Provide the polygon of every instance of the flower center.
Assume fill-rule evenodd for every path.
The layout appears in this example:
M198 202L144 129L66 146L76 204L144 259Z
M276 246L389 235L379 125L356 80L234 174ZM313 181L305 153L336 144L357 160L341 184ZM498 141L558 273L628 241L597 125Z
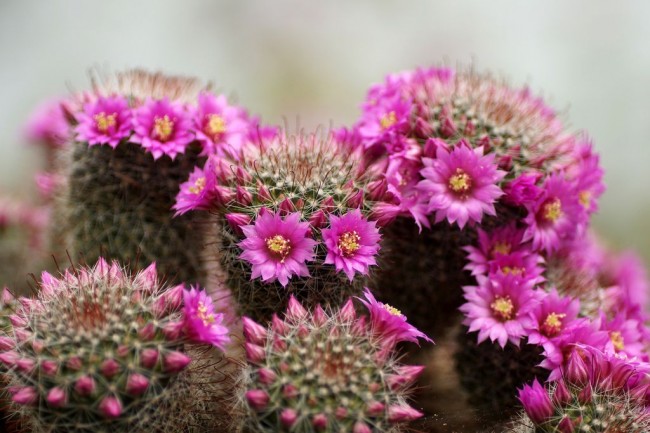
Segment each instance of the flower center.
M449 181L449 185L450 189L456 193L463 194L468 192L471 187L472 183L472 179L465 171L460 168L457 168L455 174L450 177Z
M341 252L344 257L349 257L353 255L360 247L360 238L359 234L355 231L350 231L342 234L339 238L338 242L338 246Z
M110 128L116 127L116 120L117 114L115 113L108 115L104 112L99 113L94 115L94 118L97 130L105 134Z
M197 310L198 310L198 316L202 321L205 326L209 326L210 325L215 321L215 317L212 313L208 313L208 309L203 302L199 302Z
M265 239L266 245L269 251L275 256L280 259L281 263L284 263L284 261L291 251L291 241L279 234L272 237Z
M562 320L566 315L566 314L551 312L553 313L548 314L541 327L543 334L549 337L557 336L561 330L562 324Z
M396 115L394 111L392 111L387 114L380 120L380 124L382 128L383 129L387 129L394 125L397 121Z
M585 191L581 191L579 194L579 201L582 206L586 209L590 209L589 208L591 204L591 192L586 190Z
M156 116L154 119L154 125L153 132L154 138L158 139L159 141L164 142L168 140L172 134L174 130L174 121L170 119L168 115L164 115L163 117Z
M561 202L558 198L554 198L554 199L546 202L542 207L542 217L547 221L553 223L557 221L563 214L562 209Z
M401 316L402 314L400 310L390 305L386 304L381 304L382 307L392 315L397 316Z
M193 194L199 194L204 189L206 182L206 178L204 177L200 177L195 181L194 185L189 188L189 191Z
M204 129L204 132L212 137L215 141L219 139L226 131L226 122L224 118L217 114L209 114L207 123Z
M492 256L496 253L504 255L506 255L510 253L512 247L510 243L504 241L500 241L496 243L495 243L492 249Z
M515 267L505 266L501 268L502 273L506 275L512 274L510 275L518 276L524 274L525 270L524 268L520 267Z
M610 339L613 344L614 348L618 351L619 351L623 350L625 346L624 343L624 339L620 331L614 331L610 333Z
M514 311L514 306L509 296L505 295L507 296L502 297L498 296L490 305L493 312L500 320L505 321L512 319Z

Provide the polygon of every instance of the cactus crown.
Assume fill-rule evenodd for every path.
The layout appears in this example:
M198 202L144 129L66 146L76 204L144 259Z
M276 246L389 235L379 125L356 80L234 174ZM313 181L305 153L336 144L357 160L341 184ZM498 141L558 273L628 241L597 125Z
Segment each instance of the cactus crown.
M276 316L267 329L244 317L244 330L247 340L246 349L249 362L253 364L252 381L246 395L252 414L254 429L265 432L287 431L298 432L336 431L377 432L389 431L395 423L417 418L422 415L407 404L408 390L423 367L400 365L393 351L394 342L389 342L385 335L374 333L364 318L357 318L351 300L338 311L325 312L319 305L310 313L292 297L283 321Z
M13 401L19 405L35 431L62 431L79 432L123 430L129 428L144 428L143 422L152 423L147 427L155 427L155 423L146 414L153 405L162 404L173 395L167 390L189 363L191 359L183 353L183 322L180 310L183 286L178 286L164 293L157 279L155 264L131 278L117 263L110 264L102 259L92 268L80 268L56 278L47 273L43 273L39 296L33 300L23 299L19 308L10 318L13 325L14 347L0 355L0 361L8 367Z

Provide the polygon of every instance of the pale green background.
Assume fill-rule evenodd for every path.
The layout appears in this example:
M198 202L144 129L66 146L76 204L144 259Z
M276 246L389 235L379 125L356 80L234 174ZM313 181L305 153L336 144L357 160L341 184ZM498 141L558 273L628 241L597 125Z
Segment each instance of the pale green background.
M603 198L595 224L619 246L638 248L650 259L650 237L647 232L650 203L650 144L650 2L644 1L393 1L289 1L271 0L223 2L178 0L121 1L0 1L0 190L29 191L38 152L20 142L20 126L34 105L43 98L87 86L87 70L94 65L112 70L140 66L209 79L270 122L282 122L285 115L292 126L299 116L303 126L351 123L358 114L358 106L368 86L390 72L445 61L449 64L468 63L506 75L516 84L529 84L557 107L567 111L574 128L588 130L601 154L609 190Z

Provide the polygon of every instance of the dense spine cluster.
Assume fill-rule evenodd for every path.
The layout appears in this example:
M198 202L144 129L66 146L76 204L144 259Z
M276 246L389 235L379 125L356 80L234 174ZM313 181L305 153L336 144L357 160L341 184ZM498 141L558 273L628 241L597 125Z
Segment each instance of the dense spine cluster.
M422 414L408 405L407 398L412 384L423 367L401 365L394 353L395 343L407 338L413 342L417 337L407 333L414 331L393 308L375 302L370 305L371 316L370 323L363 317L357 317L351 299L341 309L327 312L318 305L312 312L308 311L292 296L283 320L275 315L268 328L244 317L247 357L252 366L251 382L246 396L251 412L251 430L262 432L308 432L345 431L361 433L398 431L399 423L419 418ZM399 328L378 325L399 320Z

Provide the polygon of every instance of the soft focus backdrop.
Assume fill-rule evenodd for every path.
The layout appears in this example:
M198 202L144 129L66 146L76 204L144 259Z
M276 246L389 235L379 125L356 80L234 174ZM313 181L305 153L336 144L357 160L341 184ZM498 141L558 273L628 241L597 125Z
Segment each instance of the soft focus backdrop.
M20 133L22 124L38 101L87 87L89 68L113 71L137 66L212 80L218 88L270 122L307 126L352 124L358 114L358 106L368 86L392 72L430 64L473 64L478 70L490 70L506 77L515 85L528 85L566 115L575 129L588 131L602 157L608 187L594 225L617 246L637 248L650 263L650 167L650 25L650 1L611 2L590 0L572 1L432 1L260 0L252 1L134 0L89 1L85 0L1 1L0 10L0 192L26 193L32 190L32 176L39 162L37 149L25 145Z

